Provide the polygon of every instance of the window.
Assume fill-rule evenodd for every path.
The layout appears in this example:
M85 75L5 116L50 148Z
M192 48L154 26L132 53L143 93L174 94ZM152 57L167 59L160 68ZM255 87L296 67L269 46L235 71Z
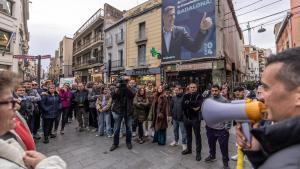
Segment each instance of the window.
M8 45L7 51L8 50L10 49L10 44L8 44L11 37L12 33L1 30L0 31L0 50L4 50L6 47Z
M145 66L146 64L146 45L144 44L140 45L138 47L138 65L141 66Z
M121 28L120 31L120 39L123 40L123 28Z
M123 50L122 49L118 51L119 61L119 66L122 67L123 67Z
M7 0L0 0L0 11L5 13L11 16L12 16L12 7L13 3L11 1Z
M145 39L146 37L145 26L145 22L143 22L139 24L139 39Z

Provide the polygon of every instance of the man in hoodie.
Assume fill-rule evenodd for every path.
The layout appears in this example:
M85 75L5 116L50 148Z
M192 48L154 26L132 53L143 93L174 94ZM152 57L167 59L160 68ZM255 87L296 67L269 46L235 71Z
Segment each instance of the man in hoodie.
M182 150L182 155L191 154L192 152L192 131L194 131L195 138L196 144L196 160L199 161L201 160L201 151L202 147L200 129L202 117L201 112L201 107L203 100L202 93L201 95L198 91L197 85L195 83L191 83L189 86L189 93L185 94L183 100L184 120L185 126L187 133L187 149L183 151Z
M228 160L229 162L228 152L228 148L229 134L228 129L229 131L230 127L227 123L223 122L221 122L210 126L206 125L206 128L209 147L209 155L205 160L205 162L212 162L216 161L216 143L218 140L223 159L223 163L224 169L229 169ZM212 86L211 91L211 98L219 102L225 103L229 102L227 99L220 94L221 90L220 86L216 84ZM227 112L222 112L225 113Z
M241 130L241 126L237 124L237 142L243 149L249 160L252 164L254 168L263 169L299 169L300 149L300 139L299 135L300 131L300 80L299 76L300 72L300 47L289 49L276 55L272 55L267 58L267 64L261 79L263 87L262 94L262 98L265 102L267 108L268 118L274 122L274 124L256 128L251 130L252 136L252 143L248 142Z
M179 145L179 127L181 132L182 138L182 147L183 151L186 150L187 146L186 130L184 126L183 117L183 111L182 107L183 97L183 89L181 86L177 86L174 88L175 96L172 97L171 102L171 108L170 108L172 115L172 120L175 140L169 145L171 146L175 146Z

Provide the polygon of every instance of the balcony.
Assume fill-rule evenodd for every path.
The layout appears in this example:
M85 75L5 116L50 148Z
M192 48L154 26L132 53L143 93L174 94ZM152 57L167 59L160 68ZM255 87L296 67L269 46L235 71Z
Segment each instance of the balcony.
M78 62L74 64L73 63L73 68L76 72L76 70L88 69L101 66L103 65L103 56L99 55L99 56L91 58L83 62Z
M107 48L112 47L113 41L113 39L111 38L106 38L105 41L105 45Z
M121 60L113 60L115 61L111 61L111 68L123 68L123 61Z
M124 34L120 32L121 33L116 34L116 40L117 44L120 44L124 42Z
M86 40L85 43L74 48L73 49L73 55L75 55L84 50L85 49L86 49L100 42L104 43L103 42L103 37L101 33L99 36L94 37L89 40Z
M78 36L79 34L83 32L88 28L95 22L100 18L104 18L104 10L102 9L100 9L92 15L75 33L74 36L74 38Z
M139 44L142 43L146 43L147 39L147 31L146 30L143 32L137 32L136 34L136 38L135 42Z

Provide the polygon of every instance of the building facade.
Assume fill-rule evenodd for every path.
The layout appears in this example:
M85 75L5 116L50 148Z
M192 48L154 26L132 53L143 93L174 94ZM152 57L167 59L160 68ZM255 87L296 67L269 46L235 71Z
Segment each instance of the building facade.
M72 58L73 46L73 39L65 36L64 37L61 42L60 40L59 46L59 50L60 64L60 77L73 77L72 68L72 62L73 56Z
M234 8L231 0L225 0L221 1L215 1L215 22L213 22L213 27L215 27L216 45L216 50L214 55L208 57L204 56L195 56L191 59L170 61L162 62L163 81L171 85L179 84L185 86L192 82L197 84L200 90L202 91L208 88L211 84L220 84L227 82L232 87L245 79L246 67L246 62L243 54L244 46L244 41L242 32L239 26L237 18L234 12ZM187 3L184 0L177 3ZM204 1L197 5L208 3Z
M77 81L85 82L92 81L101 81L103 78L103 49L104 37L103 33L104 23L104 13L103 9L100 9L90 17L75 33L73 37L73 52L72 67L73 73Z
M19 73L25 78L26 74L28 74L28 67L30 60L22 60L14 59L12 55L20 55L27 54L29 49L28 43L29 39L29 34L27 25L27 21L29 18L29 0L2 0L0 3L0 62L0 69L9 70Z
M300 1L298 0L290 0L291 10L292 11L288 12L286 16L282 22L276 24L274 28L274 31L276 43L276 48L277 52L281 52L288 48L299 47L300 45L300 10L299 12Z
M120 74L124 73L125 69L126 57L126 43L125 39L126 33L126 25L125 20L123 17L121 20L107 28L105 31L106 38L105 43L105 61L106 65L105 74L108 75L104 77L106 77L105 82L111 82L115 80L118 76Z
M55 57L50 58L50 63L48 72L48 76L49 80L55 81L59 81L60 69L60 61L59 52L57 49L55 52Z
M126 46L126 75L131 77L133 79L139 84L143 84L146 82L151 82L154 84L159 85L161 82L161 74L160 59L153 57L150 52L151 48L161 49L161 0L149 0L129 10L125 13L126 23L126 40L125 38Z

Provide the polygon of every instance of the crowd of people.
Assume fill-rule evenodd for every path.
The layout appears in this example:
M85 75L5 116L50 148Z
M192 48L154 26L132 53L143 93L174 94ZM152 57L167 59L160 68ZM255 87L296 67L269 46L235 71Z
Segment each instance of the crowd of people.
M142 85L137 85L135 81L127 79L125 88L121 90L121 84L117 82L110 84L106 84L95 82L70 84L66 83L60 88L52 84L48 81L39 88L36 82L25 82L15 87L14 97L20 102L21 107L19 111L26 121L35 139L42 139L37 131L42 127L43 131L43 143L49 143L50 138L55 138L58 134L65 135L64 129L66 125L76 119L78 123L77 132L94 132L97 137L105 136L113 139L110 151L113 151L118 148L120 137L126 136L126 144L128 149L132 149L132 138L136 137L136 141L140 144L144 144L148 137L153 137L152 142L165 146L168 126L173 125L173 131L174 139L169 146L180 146L179 139L180 134L181 136L182 155L191 154L192 150L193 131L196 145L196 160L201 161L202 140L200 132L202 116L201 113L201 106L204 99L210 97L221 102L229 102L233 99L243 100L247 97L255 98L255 93L251 92L240 86L235 87L231 94L226 82L223 86L213 85L207 90L203 92L198 91L198 87L194 82L185 87L178 85L169 88L163 85L157 86L150 82ZM213 126L206 126L207 135L210 151L210 155L204 160L207 162L212 162L216 160L216 142L219 141L220 146L223 159L224 168L229 168L228 146L230 123L220 123ZM236 156L231 158L236 161Z
M201 161L202 140L200 132L202 120L201 105L206 98L210 98L219 102L228 103L236 100L255 99L266 103L268 107L268 124L260 125L261 128L252 130L254 143L247 142L239 124L237 124L237 142L242 148L255 168L263 166L272 166L272 162L278 166L296 166L300 156L296 153L299 148L299 138L296 134L299 130L299 108L300 104L299 83L299 61L298 57L300 49L296 48L270 57L267 68L262 77L262 84L253 91L249 91L241 86L237 86L231 91L226 83L221 86L214 84L207 90L203 92L198 91L198 84L192 83L184 87L179 85L168 87L164 85L155 86L150 82L138 86L134 80L127 79L125 85L121 83L104 84L99 82L69 84L65 83L61 88L49 83L44 83L40 89L36 82L24 82L20 84L14 81L13 73L5 71L0 71L0 145L1 149L0 156L0 166L20 166L24 168L46 168L52 164L52 168L66 168L65 162L57 156L47 157L35 151L35 144L33 138L37 140L41 139L39 131L43 130L43 141L46 145L50 139L56 137L60 126L59 134L66 134L64 130L66 125L76 119L78 123L77 132L94 132L95 136L113 138L110 151L116 150L119 146L121 137L126 136L126 144L128 149L132 149L132 138L136 137L136 140L140 145L152 137L152 142L162 146L167 144L167 129L172 124L174 139L169 146L180 146L179 139L181 135L182 155L192 154L193 137L196 144L196 160ZM209 150L209 156L204 159L205 162L216 162L216 142L219 142L224 168L228 169L229 156L228 151L229 129L233 126L233 122L222 122L212 125L205 124ZM288 163L279 163L275 159L284 158L289 153L294 153L293 158L288 159ZM284 131L279 133L290 139L286 142L280 138L277 131ZM236 155L230 158L236 161Z

